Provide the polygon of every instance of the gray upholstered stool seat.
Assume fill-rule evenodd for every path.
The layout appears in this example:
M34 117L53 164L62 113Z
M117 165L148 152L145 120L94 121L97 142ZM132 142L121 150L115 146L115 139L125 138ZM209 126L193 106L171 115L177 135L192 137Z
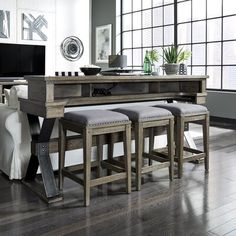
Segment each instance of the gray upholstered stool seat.
M173 178L173 146L174 118L172 114L168 110L161 108L157 108L144 106L140 105L141 106L132 106L115 109L115 110L128 116L131 121L134 128L135 134L135 168L132 169L136 172L136 189L140 191L141 185L141 175L164 167L169 167L169 177L171 181ZM149 133L152 137L153 132L153 128L157 127L162 126L167 128L168 152L168 154L158 153L153 154L152 151L154 147L154 142L151 137L149 145L149 153L144 153L143 151L144 133L144 129L147 129L151 132ZM149 165L143 165L143 159L146 158L149 160ZM156 160L156 163L151 162Z
M63 188L63 176L68 177L84 186L84 197L85 205L88 206L90 202L90 188L99 185L122 179L126 179L126 189L127 193L131 193L131 122L127 116L114 111L102 110L86 110L84 111L66 112L63 118L60 119L59 152L59 187L61 191ZM66 130L68 130L82 134L83 146L83 161L82 168L84 175L83 180L76 175L77 166L67 167L65 167L65 157L66 135ZM101 142L100 135L117 133L122 131L124 146L125 164L122 168L110 162L114 156L109 156L108 160L102 160L103 152L103 143ZM97 178L91 179L91 160L92 138L95 134L97 138L97 159L94 163L97 168ZM101 176L101 167L117 172L117 173L110 176ZM81 165L78 166L81 170Z
M129 117L130 120L134 122L141 122L157 120L158 119L172 117L172 113L169 111L165 109L161 108L156 108L145 106L140 105L136 106L132 106L120 108L113 110L124 114Z
M178 177L181 178L183 170L183 162L195 160L200 160L204 159L205 165L205 171L208 172L209 168L209 113L206 107L201 105L194 104L180 103L169 103L165 104L159 104L154 107L163 108L169 110L175 117L176 126L175 124L176 133L175 131L176 137L175 135L176 151L175 153L176 157L175 159L178 163ZM195 122L199 122L199 120L202 125L203 129L203 151L196 149L196 147L193 148L184 146L184 131L185 123ZM193 154L191 155L184 155L184 151Z
M94 126L119 124L120 123L129 122L129 118L125 115L120 113L108 110L85 110L83 111L79 111L69 112L65 113L64 118L65 119L69 121L76 122L78 125L83 126L93 127Z
M154 107L163 108L169 110L173 115L178 116L184 116L195 115L206 114L208 111L206 107L201 105L194 104L182 103L166 103L168 104L162 103L164 104L159 104Z

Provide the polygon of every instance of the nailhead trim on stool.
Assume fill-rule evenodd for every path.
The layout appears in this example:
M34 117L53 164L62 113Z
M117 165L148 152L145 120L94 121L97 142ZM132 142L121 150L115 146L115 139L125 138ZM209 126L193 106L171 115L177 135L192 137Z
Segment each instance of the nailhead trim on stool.
M83 184L84 188L84 202L87 207L90 203L90 188L99 185L115 181L121 179L126 179L126 189L127 193L131 193L131 122L127 116L114 111L102 110L86 110L84 111L66 112L63 118L60 119L59 146L59 187L61 191L63 188L63 176L68 177L77 182ZM82 134L83 144L83 163L82 165L84 173L84 180L81 179L74 173L75 167L64 167L65 163L65 156L66 134L67 129L68 130ZM111 157L107 160L102 160L103 152L102 153L103 145L100 140L100 135L105 134L117 133L122 131L123 136L125 159L125 164L123 169L113 163L108 162L114 157ZM97 167L97 178L91 180L91 158L92 138L95 134L97 138L97 162L95 163ZM108 176L101 177L100 165L105 168L109 169L118 173Z
M136 189L140 191L141 185L141 175L145 173L151 172L160 168L169 167L169 177L171 181L173 178L173 156L174 152L173 148L174 134L174 118L171 113L167 109L149 107L140 105L141 106L132 106L115 109L115 110L128 116L131 121L135 131L135 161L136 183ZM143 153L144 129L149 128L152 132L154 128L159 126L167 127L168 151L168 155L164 158L162 153L156 153L155 156L152 152L154 143L152 139L154 137L151 135L149 143L149 153ZM149 159L149 166L143 166L143 159L144 157ZM151 160L157 161L162 163L160 164L153 164Z

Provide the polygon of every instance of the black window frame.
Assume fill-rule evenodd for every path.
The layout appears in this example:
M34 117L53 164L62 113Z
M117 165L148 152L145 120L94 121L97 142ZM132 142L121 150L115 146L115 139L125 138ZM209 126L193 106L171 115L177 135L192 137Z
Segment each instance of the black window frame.
M214 17L207 17L208 7L207 0L206 0L205 18L193 20L193 0L173 0L173 3L169 3L165 4L165 0L162 0L162 5L153 7L153 0L151 0L151 7L147 9L142 9L137 11L133 11L133 4L131 10L132 13L140 11L142 17L142 12L149 9L151 10L151 27L147 27L151 29L152 40L151 38L152 43L150 47L143 47L143 43L141 40L141 46L139 47L141 50L141 58L144 58L144 49L148 48L152 49L158 47L163 47L171 45L169 44L165 44L164 39L164 27L171 26L173 25L174 29L173 41L174 45L185 46L189 46L192 51L194 45L201 44L205 44L205 63L197 65L193 65L193 58L190 59L189 71L192 75L193 68L200 67L205 68L205 75L209 67L215 66L220 69L220 88L207 88L207 90L218 91L232 92L236 92L236 87L233 89L223 89L223 69L227 67L232 66L236 68L236 64L223 64L223 52L224 48L223 47L225 42L236 42L236 38L234 39L224 39L223 30L224 25L223 24L224 19L229 17L236 16L236 11L235 14L225 15L223 13L224 8L224 4L223 0L221 0L221 15ZM208 40L207 35L207 25L210 20L214 20L218 18L221 22L221 28L220 26L221 33L220 40ZM220 64L214 65L210 65L207 61L207 57L208 45L212 43L220 43ZM178 22L178 5L185 2L190 2L191 6L191 20L183 22ZM187 24L188 22L191 26L191 31L190 33L191 37L189 43L178 44L178 26L180 25ZM193 24L196 22L205 22L205 42L193 42ZM174 24L165 24L164 19L164 7L170 5L174 5ZM123 48L123 33L128 31L123 31L122 16L130 13L122 13L123 6L122 2L126 0L120 0L120 7L121 5L120 14L120 27L121 25L120 31L121 35L120 44L120 53L122 54L124 50L134 50L133 43L131 48ZM162 7L162 25L160 26L153 27L153 9ZM163 41L162 45L153 45L153 29L158 27L162 27L163 32L162 33L162 41ZM132 63L131 67L136 69L137 65L133 65L133 52L132 55ZM133 28L133 21L131 27L131 32L135 31ZM143 35L143 29L147 29L141 26L141 32ZM146 0L141 0L141 5L142 3ZM132 0L132 3L136 0ZM141 18L141 24L143 22ZM131 36L133 38L133 32ZM140 67L140 65L137 66Z

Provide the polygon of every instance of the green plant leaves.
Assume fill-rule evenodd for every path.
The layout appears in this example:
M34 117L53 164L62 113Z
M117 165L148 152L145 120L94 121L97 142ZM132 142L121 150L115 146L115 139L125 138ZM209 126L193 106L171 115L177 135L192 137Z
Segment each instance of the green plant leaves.
M159 58L159 55L157 50L154 49L149 51L149 56L151 63L158 62Z
M178 63L183 62L183 61L188 59L191 55L191 52L187 50L183 50L183 47L179 49L178 50L178 46L171 45L171 46L167 48L163 48L163 57L165 62L170 64L173 63Z

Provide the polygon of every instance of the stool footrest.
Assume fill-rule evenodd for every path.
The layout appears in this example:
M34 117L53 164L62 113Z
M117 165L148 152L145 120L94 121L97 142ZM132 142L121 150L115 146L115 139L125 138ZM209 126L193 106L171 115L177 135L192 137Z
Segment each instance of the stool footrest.
M143 174L147 173L160 169L165 168L170 166L170 163L168 162L163 162L165 163L151 164L153 165L143 167L141 173Z
M155 161L163 163L164 162L169 162L168 156L167 155L163 153L155 152L155 154L151 153L143 153L143 157L151 159Z
M62 175L63 175L82 185L84 185L84 182L81 178L77 177L74 173L70 173L72 172L70 171L65 168L63 169L62 170Z
M120 167L122 166L117 165L110 160L104 160L103 162L102 160L101 166L104 168L109 169L111 170L119 173L124 172L125 168L124 170L124 166Z
M127 175L124 171L123 173L113 174L113 175L101 177L90 181L90 186L93 187L99 185L104 184L118 180L127 178Z
M78 171L83 171L84 169L84 164L76 164L78 165L74 165L66 167L65 166L66 170L67 170L71 172ZM91 164L91 168L99 166L98 165L98 161L92 161Z
M206 154L204 153L200 153L198 154L194 154L190 156L186 157L183 158L183 161L186 162L192 161L205 158Z
M203 153L201 150L195 149L188 147L183 147L183 150L189 152L197 154Z

